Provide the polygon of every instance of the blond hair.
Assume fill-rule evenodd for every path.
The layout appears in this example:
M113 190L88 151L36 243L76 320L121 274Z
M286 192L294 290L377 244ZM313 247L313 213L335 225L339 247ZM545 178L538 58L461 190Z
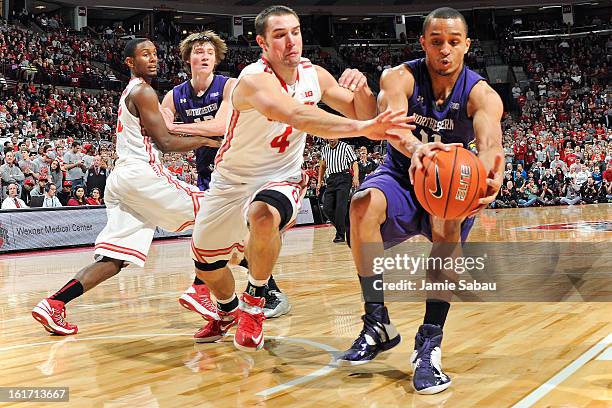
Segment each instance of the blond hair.
M216 60L215 65L218 65L225 57L228 49L226 43L218 34L210 30L207 30L203 32L193 33L181 41L179 48L180 50L181 58L188 67L192 50L195 46L206 43L210 43L214 47Z

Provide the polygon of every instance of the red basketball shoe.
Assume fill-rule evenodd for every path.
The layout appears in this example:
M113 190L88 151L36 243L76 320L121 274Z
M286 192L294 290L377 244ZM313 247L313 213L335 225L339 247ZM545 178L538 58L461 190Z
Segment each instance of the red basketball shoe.
M66 312L65 305L62 301L47 298L39 302L32 310L32 315L48 332L62 336L76 334L78 331L78 327L65 321Z
M238 322L241 312L240 308L237 308L233 311L228 313L221 310L218 310L219 319L211 320L194 334L194 341L200 343L214 342L224 337L229 329Z
M192 285L183 293L179 299L179 303L184 307L201 315L206 320L219 320L218 310L211 300L210 295L210 291L206 284L201 285Z
M234 338L234 344L237 349L250 352L257 351L263 347L264 343L263 322L265 319L263 308L265 301L265 297L255 297L243 292L242 299L242 312L238 324Z

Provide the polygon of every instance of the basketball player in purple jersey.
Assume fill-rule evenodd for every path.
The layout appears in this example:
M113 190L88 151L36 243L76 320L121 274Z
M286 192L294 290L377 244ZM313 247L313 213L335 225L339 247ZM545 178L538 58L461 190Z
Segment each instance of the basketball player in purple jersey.
M420 42L425 52L425 58L407 62L384 72L380 82L379 109L406 110L415 116L416 131L406 131L411 142L401 145L392 141L388 146L385 162L377 171L366 179L352 200L350 210L350 242L365 301L362 331L349 349L338 358L341 364L354 365L366 363L375 358L378 354L399 344L400 335L390 321L381 291L371 290L382 277L373 273L373 244L379 253L415 235L423 235L434 243L431 256L456 256L474 223L473 215L493 201L501 185L503 174L503 157L500 122L503 111L503 105L499 96L478 74L464 66L464 57L470 46L465 18L452 8L439 8L426 17ZM412 183L415 172L421 170L423 157L432 157L437 150L449 150L451 144L460 144L466 148L474 137L480 159L488 173L486 197L479 200L480 207L466 219L446 220L431 216L422 208L415 196ZM451 294L447 292L428 292L424 321L418 331L411 360L414 371L413 386L418 393L431 394L441 392L450 386L451 380L441 369L441 351L442 331L450 305ZM428 277L437 283L444 271L428 271ZM440 243L458 243L452 251Z
M221 138L225 132L226 122L230 112L229 105L226 101L237 80L214 73L214 69L226 56L227 46L224 40L213 31L207 31L191 34L182 41L179 47L181 58L191 73L192 78L176 86L166 94L162 102L162 109L169 130L174 133ZM179 301L182 306L199 314L206 319L216 315L216 306L211 302L209 288L196 276L192 285L180 296ZM272 276L266 287L266 304L264 311L266 318L278 317L289 312L291 307L288 298L278 287ZM198 179L198 188L203 191L208 189L218 147L205 146L195 150ZM244 268L248 268L246 257L240 265ZM177 115L182 123L173 123Z

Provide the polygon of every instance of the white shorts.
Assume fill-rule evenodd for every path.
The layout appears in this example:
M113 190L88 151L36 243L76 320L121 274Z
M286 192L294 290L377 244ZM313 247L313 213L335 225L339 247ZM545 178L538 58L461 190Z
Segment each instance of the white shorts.
M131 162L118 166L108 177L104 198L107 209L107 224L96 239L94 257L98 261L104 256L133 263L143 267L157 226L169 231L181 231L191 228L200 206L203 193L196 187L180 181L161 165L152 165L142 162Z
M210 189L205 192L201 207L196 217L192 238L192 256L195 261L203 263L211 263L230 260L233 254L237 254L240 259L243 255L248 232L247 223L247 210L257 194L265 190L272 190L280 193L289 199L292 207L291 217L283 229L287 229L293 225L300 209L307 185L307 176L304 174L282 180L272 181L261 184L225 184L221 182L213 183Z

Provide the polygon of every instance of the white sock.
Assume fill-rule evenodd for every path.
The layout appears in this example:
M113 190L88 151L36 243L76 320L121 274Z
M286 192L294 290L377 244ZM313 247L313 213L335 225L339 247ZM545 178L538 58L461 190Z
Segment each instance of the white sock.
M256 287L261 287L267 284L269 278L267 278L263 280L256 280L250 273L248 276L248 280L250 284Z

